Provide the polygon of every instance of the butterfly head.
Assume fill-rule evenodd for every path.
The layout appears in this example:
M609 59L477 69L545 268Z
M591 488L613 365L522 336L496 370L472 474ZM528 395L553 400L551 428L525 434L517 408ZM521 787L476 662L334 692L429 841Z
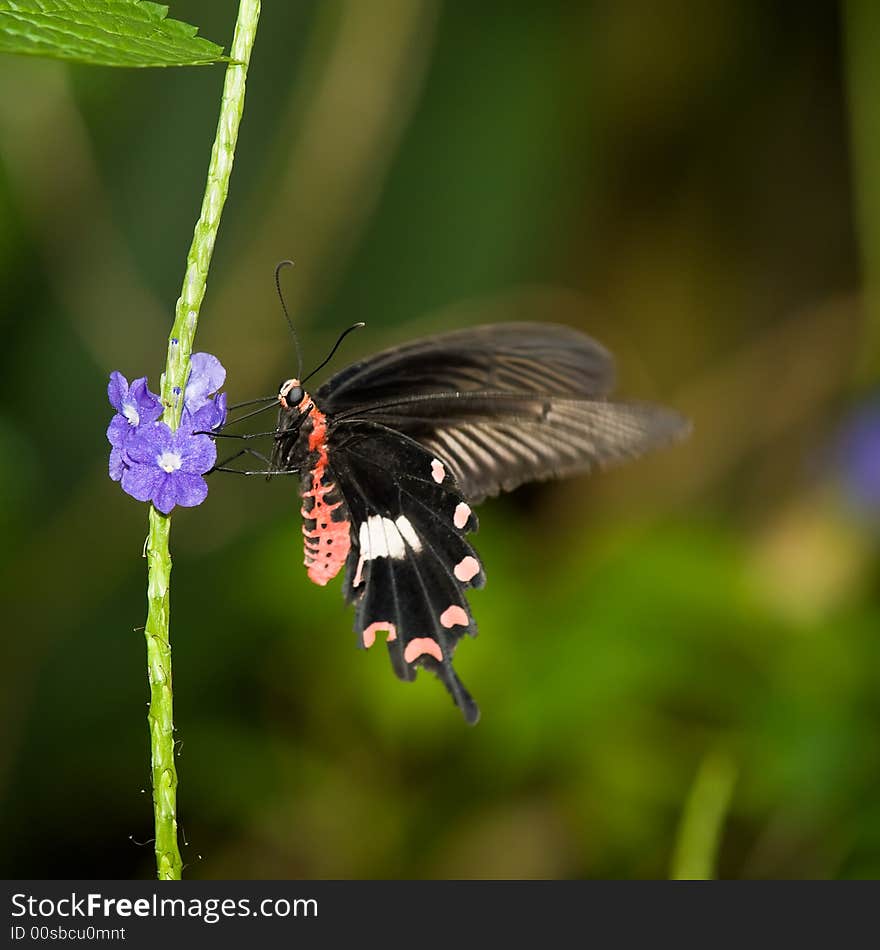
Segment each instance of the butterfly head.
M292 378L280 383L277 396L279 407L273 455L273 467L286 470L296 470L297 466L294 460L298 438L302 425L314 407L309 394L305 392L299 379Z
M282 409L288 412L292 412L296 411L300 413L305 412L306 395L298 379L293 378L285 381L280 385L278 395L278 400Z

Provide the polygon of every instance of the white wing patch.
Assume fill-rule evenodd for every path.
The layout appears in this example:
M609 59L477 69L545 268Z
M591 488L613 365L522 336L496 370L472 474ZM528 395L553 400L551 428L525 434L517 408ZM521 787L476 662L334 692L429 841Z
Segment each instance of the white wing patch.
M396 519L395 524L400 534L413 551L417 553L421 551L422 545L418 536L409 520L405 516L401 516Z
M404 541L394 521L378 515L368 517L366 522L362 523L359 530L359 538L361 553L365 561L379 557L390 557L394 559L402 559L405 555L405 546Z
M400 516L394 521L379 515L373 515L360 525L359 534L359 560L353 584L356 588L361 582L364 563L380 557L389 557L396 560L402 560L406 555L407 544L414 553L422 551L422 543L411 523L405 516Z

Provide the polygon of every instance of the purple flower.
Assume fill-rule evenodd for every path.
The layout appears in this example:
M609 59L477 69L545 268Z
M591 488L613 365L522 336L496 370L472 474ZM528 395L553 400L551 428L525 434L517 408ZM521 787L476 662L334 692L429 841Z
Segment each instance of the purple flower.
M166 423L154 422L137 430L128 440L127 449L129 464L122 474L121 481L123 490L139 501L151 501L159 511L167 515L175 506L192 507L201 503L207 495L208 487L203 475L212 468L216 460L216 446L208 435L194 435L191 426L185 422L173 433Z
M224 383L226 375L225 369L217 358L211 354L198 352L191 355L191 369L184 393L184 413L189 415L193 431L209 431L222 425L226 417L226 396L217 392Z
M193 414L209 402L209 394L217 392L223 385L226 375L225 369L217 358L211 354L199 352L192 354L190 362L190 374L185 388L184 399L185 407Z
M216 395L192 414L188 409L184 408L184 417L188 419L193 432L200 432L209 431L220 427L226 421L227 407L226 409L227 398L225 392Z
M146 377L137 379L129 386L127 378L115 370L110 376L108 387L108 397L113 408L117 410L107 430L107 438L111 445L109 468L110 477L118 482L127 463L126 450L127 441L138 426L155 422L161 416L163 409L160 398L148 390Z
M880 511L880 399L874 399L855 412L844 426L840 434L838 449L839 468L845 489L859 507L875 512Z
M217 392L225 380L226 372L219 360L209 353L192 354L190 374L184 392L184 404L179 428L173 432L166 423L158 421L164 409L160 398L148 390L145 376L130 385L118 371L111 374L108 392L110 402L117 411L106 433L111 445L109 474L130 495L140 501L151 501L159 511L168 514L176 505L191 507L199 504L206 498L208 487L203 476L212 468L216 460L216 449L213 439L206 433L221 426L226 418L226 394ZM174 394L179 397L180 390L175 387Z

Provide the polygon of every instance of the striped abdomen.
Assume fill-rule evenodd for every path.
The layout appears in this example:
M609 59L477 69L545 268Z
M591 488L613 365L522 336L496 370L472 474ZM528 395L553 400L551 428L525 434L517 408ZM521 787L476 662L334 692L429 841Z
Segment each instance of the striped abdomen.
M309 579L322 586L338 574L350 550L350 521L346 505L334 481L330 480L326 439L326 417L313 405L303 426L302 435L308 438L308 463L302 474L301 489L305 562Z

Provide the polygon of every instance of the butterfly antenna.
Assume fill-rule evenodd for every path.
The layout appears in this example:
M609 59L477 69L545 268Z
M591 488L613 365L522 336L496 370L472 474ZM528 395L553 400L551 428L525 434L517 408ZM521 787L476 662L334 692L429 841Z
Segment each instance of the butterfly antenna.
M229 404L227 407L230 411L245 407L247 406L278 401L278 397L276 393L275 395L253 399L233 404Z
M323 368L332 358L344 339L352 332L365 326L365 322L358 322L345 330L341 334L326 358L300 382L303 384Z
M275 285L284 315L292 335L297 355L298 363L297 378L301 377L303 364L301 351L298 336L291 319L283 295L280 282L280 273L283 268L288 266L292 267L295 266L293 260L283 260L276 265L275 272Z

